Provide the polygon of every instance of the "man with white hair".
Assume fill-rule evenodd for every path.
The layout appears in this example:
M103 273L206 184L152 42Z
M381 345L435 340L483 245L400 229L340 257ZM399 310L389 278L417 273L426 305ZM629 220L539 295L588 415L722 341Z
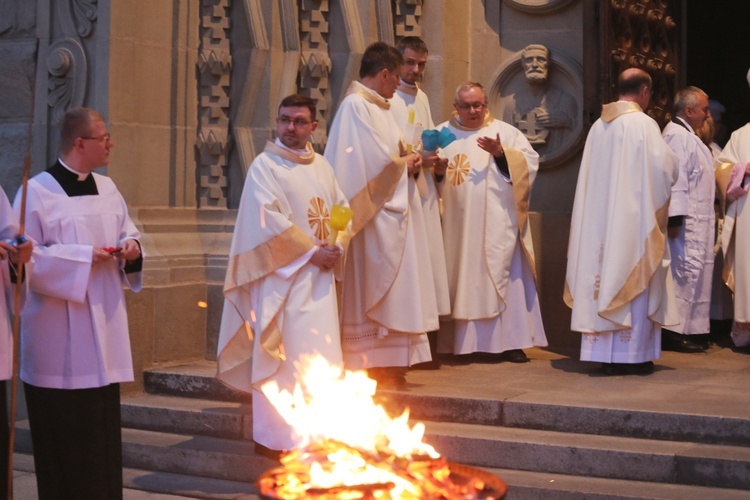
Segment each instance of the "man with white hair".
M750 260L745 256L750 254L750 209L747 205L747 194L750 189L750 122L733 133L717 161L716 176L719 196L726 205L725 219L722 235L722 248L725 257L723 275L724 281L734 293L734 323L732 329L732 338L736 346L750 346ZM750 85L750 70L746 76Z
M714 206L715 187L712 153L696 133L703 127L709 115L708 95L700 89L692 86L678 91L674 103L674 116L664 129L663 136L669 146L679 159L679 179L673 186L669 208L668 239L671 255L671 265L675 283L675 296L681 322L662 331L662 349L691 353L704 351L710 327L709 315L710 311L715 219Z

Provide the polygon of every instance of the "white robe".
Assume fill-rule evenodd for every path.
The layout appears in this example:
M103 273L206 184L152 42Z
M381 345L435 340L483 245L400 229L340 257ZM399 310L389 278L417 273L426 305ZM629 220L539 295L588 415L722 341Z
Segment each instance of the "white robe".
M256 157L248 170L235 226L224 292L225 300L218 346L218 379L230 386L253 394L253 440L274 450L293 449L299 440L260 389L265 382L276 382L281 388L291 392L299 375L295 365L303 356L320 354L332 365L342 366L342 361L334 271L323 271L309 261L320 244L327 241L330 229L329 217L333 204L348 205L337 184L329 163L309 147L307 155L300 156L280 145L268 143L263 153Z
M732 336L734 343L739 346L750 345L750 261L747 257L750 253L750 206L748 206L748 198L746 194L727 204L724 225L722 233L722 249L725 260L723 276L726 283L734 291L734 322ZM750 122L733 133L717 161L719 163L728 163L730 169L740 163L750 162ZM748 185L748 178L740 173L740 176L745 178L744 185Z
M400 132L386 100L375 92L356 81L351 84L347 95L339 106L331 128L325 154L333 168L340 186L349 201L354 214L352 228L354 235L347 255L342 295L342 343L345 364L350 370L377 367L408 366L431 360L429 345L425 332L438 330L438 313L429 259L421 257L429 255L422 217L413 213L414 182L409 182L405 163L399 151Z
M450 303L444 247L442 234L440 208L440 194L434 177L433 168L423 168L416 183L421 187L420 192L421 209L423 213L435 293L439 315L443 316L450 314ZM418 86L410 87L402 82L391 100L391 111L403 134L404 128L408 122L409 108L414 110L414 124L421 126L426 130L434 129L427 95ZM409 182L414 182L412 177Z
M11 316L13 309L13 286L10 281L9 262L3 259L0 263L0 380L7 380L12 377L13 347ZM18 231L18 222L4 191L0 188L0 239L4 240L14 237Z
M668 123L663 131L663 137L679 160L679 178L672 188L669 216L684 216L680 234L675 238L668 238L671 256L671 264L680 323L669 329L681 334L707 334L710 329L710 317L711 293L714 259L714 243L715 213L714 209L715 185L712 156L710 151L685 121L681 121L684 126L673 122Z
M141 236L129 217L126 203L109 177L92 173L99 195L69 197L51 174L43 172L29 180L26 211L26 233L34 243L32 258L33 270L27 275L29 291L22 315L20 379L34 386L61 389L76 389L101 387L114 383L134 381L123 284L138 292L142 283L142 272L125 274L118 258L92 266L93 247L121 246L127 239L137 239ZM14 203L14 210L19 210L20 192Z
M466 130L455 119L438 127L448 127L458 138L439 153L450 161L442 186L444 206L443 231L451 299L452 321L441 322L438 346L440 352L459 354L478 352L498 353L503 351L547 345L535 283L533 264L533 250L528 229L528 196L538 169L538 156L522 133L515 128L489 116L479 130ZM525 178L510 179L501 174L493 158L476 144L477 138L485 136L494 137L499 133L507 157L515 154L519 157ZM526 213L518 215L517 200L519 190L525 193ZM516 175L511 167L511 176Z
M592 127L587 138L579 174L571 222L564 301L572 310L571 329L582 333L581 360L611 363L639 363L660 358L660 326L677 323L676 312L670 292L672 285L669 250L666 240L667 213L672 185L678 177L677 159L662 138L658 125L633 102L620 101L604 106L602 116Z

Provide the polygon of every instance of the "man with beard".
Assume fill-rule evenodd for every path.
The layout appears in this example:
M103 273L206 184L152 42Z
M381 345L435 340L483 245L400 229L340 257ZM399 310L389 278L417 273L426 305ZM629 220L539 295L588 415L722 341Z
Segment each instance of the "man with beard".
M450 314L450 306L439 202L440 198L435 178L443 178L448 161L438 157L435 151L422 151L422 171L416 174L409 180L416 185L415 201L420 201L423 216L436 298L440 317ZM400 39L396 47L403 56L404 61L399 68L400 83L391 101L391 111L403 134L408 130L407 124L411 120L414 125L423 127L425 130L434 129L428 97L419 85L426 66L428 51L426 44L418 37L408 36ZM436 347L437 340L437 332L428 332L433 361L418 365L419 368L439 368ZM414 214L419 213L419 208L412 203Z
M275 382L281 390L292 392L299 374L297 365L306 356L321 355L332 365L342 365L338 312L333 269L342 257L346 232L339 233L337 245L329 245L331 211L335 204L346 206L347 202L326 159L313 151L309 138L317 126L315 101L303 95L291 95L282 100L277 115L276 141L267 143L263 152L256 157L248 170L234 231L224 289L225 300L218 346L218 379L230 386L252 394L253 412L253 437L258 453L277 457L281 451L294 448L299 440L262 391L262 384Z

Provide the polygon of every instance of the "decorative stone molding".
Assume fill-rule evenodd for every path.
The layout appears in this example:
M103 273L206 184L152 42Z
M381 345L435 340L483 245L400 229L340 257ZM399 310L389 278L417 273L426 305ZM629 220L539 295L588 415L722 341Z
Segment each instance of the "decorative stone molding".
M327 134L330 102L329 89L329 76L332 68L332 64L328 51L329 21L329 0L299 0L299 25L301 50L299 62L299 77L298 84L299 92L315 100L318 113L317 119L319 123L312 137L316 150L322 153L327 141Z
M395 45L394 26L392 4L392 0L375 0L375 8L377 20L378 40L387 43L391 45Z
M79 36L83 38L87 37L92 33L97 17L97 0L64 0L60 2L60 21L64 33L68 36Z
M87 76L88 68L87 57L79 39L89 37L93 31L98 17L97 0L63 0L55 4L61 29L64 37L52 43L47 53L46 64L48 75L48 89L47 104L52 110L53 122L57 122L67 110L83 105L87 89Z
M82 46L77 39L65 38L52 43L46 62L47 70L49 74L47 102L52 111L53 122L58 122L67 110L83 105L86 90L87 60Z
M422 14L422 10L423 0L396 0L394 4L396 39L407 36L422 36L421 26L419 24L419 18Z
M572 2L574 0L503 0L504 3L520 11L537 14L552 12L562 8Z
M583 137L583 89L582 68L576 61L562 54L549 53L549 74L543 88L532 89L526 78L522 61L523 51L519 51L502 65L493 76L488 98L490 108L494 116L520 129L524 133L540 156L540 168L547 168L559 165L568 160L580 150ZM536 123L541 113L562 117L555 126L543 126Z
M201 17L200 37L201 41L198 61L199 95L199 121L196 142L199 178L198 193L198 207L227 207L227 181L226 170L228 161L229 131L229 92L232 60L228 35L230 0L201 0Z

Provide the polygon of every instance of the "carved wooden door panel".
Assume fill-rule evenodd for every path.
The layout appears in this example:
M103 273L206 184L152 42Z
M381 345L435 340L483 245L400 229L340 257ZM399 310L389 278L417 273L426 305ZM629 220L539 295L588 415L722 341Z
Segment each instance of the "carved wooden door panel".
M638 67L648 72L653 80L653 94L648 113L663 127L671 118L673 97L680 83L680 35L679 26L682 0L591 0L586 7L587 54L585 55L587 70L585 74L588 116L592 122L598 117L602 104L613 101L617 95L616 89L617 77L622 70L633 67Z

